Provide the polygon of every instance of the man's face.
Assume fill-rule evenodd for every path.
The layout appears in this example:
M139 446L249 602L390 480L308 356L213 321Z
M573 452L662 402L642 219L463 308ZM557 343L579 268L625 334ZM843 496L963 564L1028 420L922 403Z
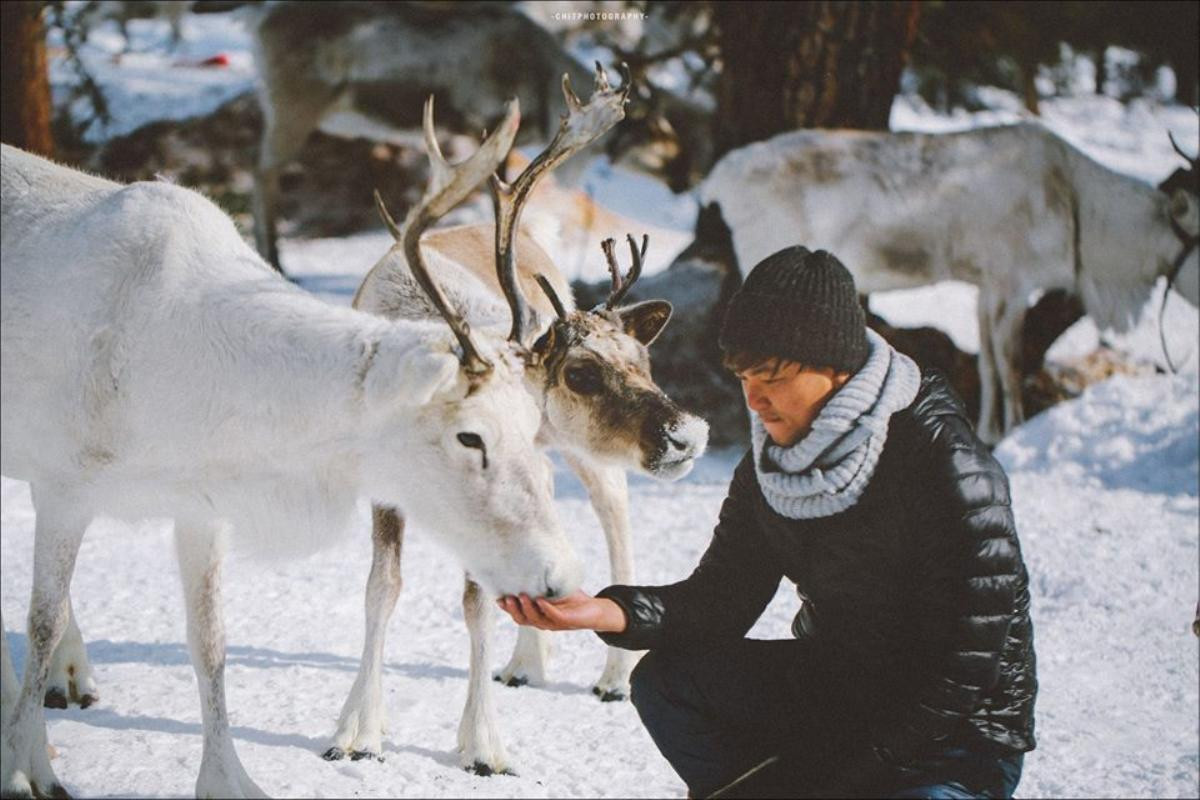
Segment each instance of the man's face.
M836 373L831 367L815 368L777 359L770 359L761 364L735 373L741 382L748 409L759 416L772 441L778 446L789 446L797 442L806 434L825 403L849 378L848 373Z

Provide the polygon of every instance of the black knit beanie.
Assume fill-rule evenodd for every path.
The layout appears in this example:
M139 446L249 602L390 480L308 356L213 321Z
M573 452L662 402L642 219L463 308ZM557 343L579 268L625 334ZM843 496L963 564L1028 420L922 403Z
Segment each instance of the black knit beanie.
M813 252L802 246L793 246L776 252L756 265L728 304L719 338L719 345L726 354L749 353L780 357L807 365L831 367L840 372L856 372L866 361L868 354L865 314L860 304L852 275L836 257L823 250Z

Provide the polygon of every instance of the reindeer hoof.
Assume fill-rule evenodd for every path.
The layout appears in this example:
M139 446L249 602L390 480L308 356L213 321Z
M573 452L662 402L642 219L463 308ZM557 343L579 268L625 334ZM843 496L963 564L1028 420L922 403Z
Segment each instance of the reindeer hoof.
M497 771L487 764L480 761L475 761L471 766L464 768L469 772L473 773L482 777L489 777L495 775L499 775L516 776L516 773L508 769L505 769Z
M24 791L24 786L18 788L10 787L7 791L0 795L5 800L31 800L36 796L31 788L29 792Z
M346 755L346 751L336 746L332 746L322 754L322 759L329 761L335 761L342 760Z
M79 705L81 709L85 709L96 703L99 699L98 695L89 693L85 693L78 698Z
M357 761L365 759L375 760L382 763L384 760L382 754L373 752L368 750L355 750L350 752L350 757L352 761Z
M44 697L44 706L48 708L65 709L68 707L68 696L61 689L56 687L47 691Z
M47 796L59 800L70 800L71 797L63 785L56 783L51 785L49 793Z
M500 682L509 687L518 688L529 684L528 678L514 675L506 680L499 673L493 677L496 682Z
M623 701L627 699L626 694L619 690L608 689L604 690L597 686L592 688L592 693L598 696L602 702L612 702Z

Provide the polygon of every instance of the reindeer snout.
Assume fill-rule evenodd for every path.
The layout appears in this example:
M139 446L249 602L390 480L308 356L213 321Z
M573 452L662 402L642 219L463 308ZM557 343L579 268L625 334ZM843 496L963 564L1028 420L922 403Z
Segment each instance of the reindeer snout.
M582 564L572 551L569 556L548 568L545 577L545 585L544 596L551 599L568 595L579 589L582 583Z
M674 424L661 430L659 445L655 450L654 456L646 463L647 470L656 476L667 479L677 479L690 471L692 464L705 450L708 437L708 425L701 418L686 414L681 414Z

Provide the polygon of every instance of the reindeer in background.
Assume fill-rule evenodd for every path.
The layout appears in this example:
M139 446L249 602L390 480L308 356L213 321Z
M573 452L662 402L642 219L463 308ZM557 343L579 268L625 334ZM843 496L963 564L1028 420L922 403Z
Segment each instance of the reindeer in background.
M441 321L389 320L323 302L282 280L244 243L227 215L198 194L162 182L121 185L77 172L5 145L1 149L2 213L0 351L3 474L30 483L37 514L28 657L19 695L7 647L0 649L0 791L5 796L66 795L48 760L42 705L54 651L70 621L69 585L82 535L93 517L172 517L187 612L188 640L200 693L204 745L196 791L200 797L261 797L236 754L225 700L220 568L227 540L280 553L299 553L325 544L351 521L360 494L405 511L442 537L483 592L560 595L579 586L581 568L554 514L550 463L534 446L544 413L526 387L527 342L473 332L442 292L417 244L421 233L493 173L513 143L520 115L513 101L502 123L472 157L457 167L435 158L429 187L399 231L410 269Z
M741 270L748 270L769 253L796 243L833 252L853 271L860 292L887 291L954 279L979 286L981 409L978 430L983 440L994 443L1024 419L1021 390L1021 330L1030 295L1038 290L1063 289L1076 293L1098 326L1124 330L1137 319L1159 277L1167 277L1192 305L1199 301L1196 241L1200 220L1195 159L1182 153L1189 163L1156 188L1103 167L1038 124L1025 124L944 134L809 130L790 132L727 154L715 167L701 189L702 204L717 203L731 230Z
M260 254L278 269L277 216L280 170L299 153L309 134L318 129L330 134L416 144L421 139L405 132L420 129L419 102L432 93L438 95L443 124L463 134L491 126L503 114L502 98L517 97L527 121L520 141L548 140L564 107L557 89L558 78L565 72L579 85L590 80L589 70L564 51L552 34L507 3L447 3L283 2L266 4L219 3L212 10L225 10L235 5L251 33L264 125L254 179L255 243Z
M525 372L527 390L543 412L539 444L558 449L586 488L606 536L613 583L634 582L626 469L669 480L684 476L707 444L707 424L679 409L652 381L647 348L669 319L671 304L653 300L621 307L621 300L639 276L647 242L638 247L630 236L631 268L623 277L610 239L603 244L612 277L612 290L605 303L589 311L576 310L567 283L547 253L518 224L524 203L540 179L621 120L630 83L627 73L622 91L612 89L598 63L594 92L586 106L573 95L568 76L563 77L564 113L555 137L511 185L493 177L492 186L497 223L494 238L489 225L466 225L434 231L421 241L421 249L473 326L511 325L510 337L536 336ZM381 751L383 719L382 656L386 626L400 590L400 561L405 508L374 508L373 562L366 593L366 635L360 671L341 713L333 745L325 754L326 759L377 757ZM489 676L494 596L467 576L463 611L471 641L468 697L458 735L463 765L482 775L508 771L509 760L495 726ZM409 269L414 255L380 202L381 214L399 242L369 272L356 294L353 306L390 318L426 319L433 311ZM550 645L547 633L522 626L514 654L495 679L511 686L542 683ZM605 701L625 698L634 661L630 652L610 647L604 671L592 691ZM438 152L428 107L424 131L429 152Z

